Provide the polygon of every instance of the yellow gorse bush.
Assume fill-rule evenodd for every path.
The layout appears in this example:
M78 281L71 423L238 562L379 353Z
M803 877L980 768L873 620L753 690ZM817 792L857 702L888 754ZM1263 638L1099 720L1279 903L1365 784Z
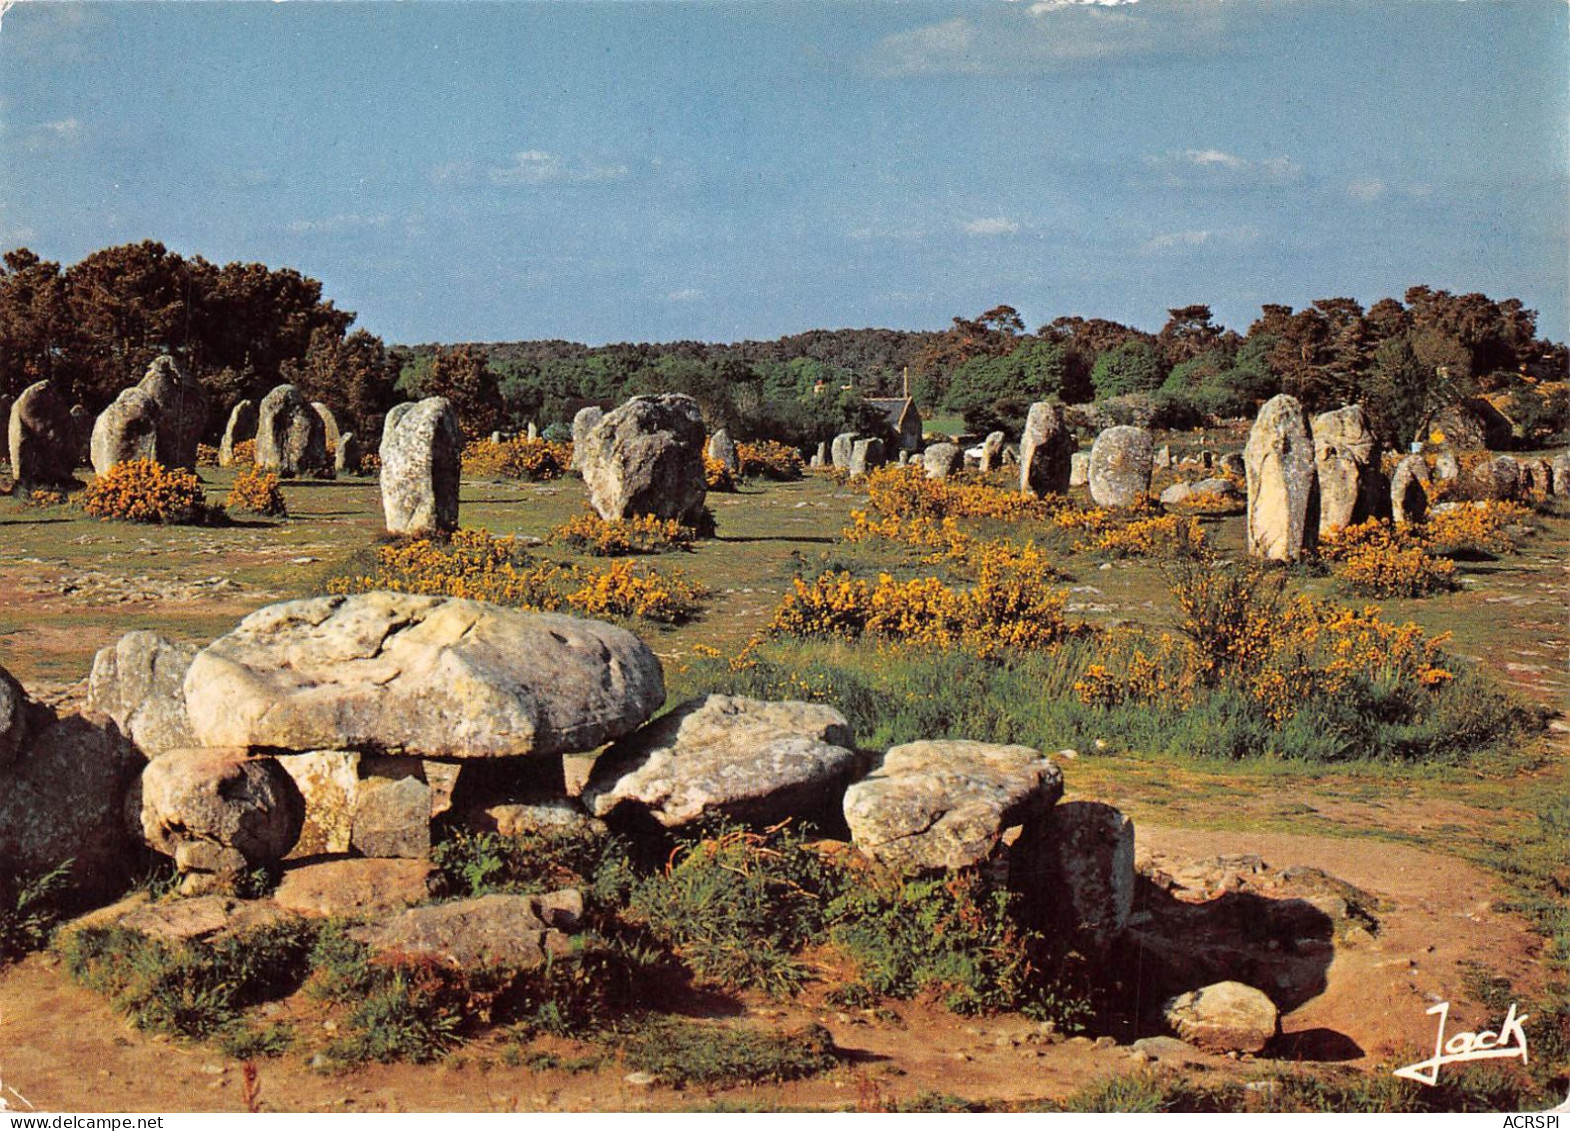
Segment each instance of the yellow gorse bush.
M734 492L736 488L735 480L728 466L721 460L705 455L703 459L705 481L707 490L713 492Z
M249 439L234 444L232 450L232 461L234 465L242 465L255 464L255 450L256 444L254 439Z
M204 490L194 472L182 469L168 470L153 459L119 462L102 475L96 477L83 494L83 507L89 515L103 519L114 519L150 523L189 523L199 521L206 512Z
M736 446L740 475L744 478L763 478L780 481L796 480L803 477L804 465L800 452L790 446L771 440L738 442Z
M564 566L531 558L514 536L497 536L480 529L461 529L448 540L417 538L378 548L371 572L338 578L329 583L329 593L344 594L381 589L429 595L450 596L539 611L558 611L568 608L590 615L634 616L673 623L694 616L707 592L675 571L669 574L626 560L604 569Z
M1383 520L1371 519L1361 523L1327 531L1320 536L1319 554L1324 560L1338 563L1337 574L1353 591L1366 596L1387 597L1415 597L1456 588L1455 565L1452 561L1435 557L1428 552L1420 529L1409 525L1396 526Z
M1093 538L1076 544L1076 550L1107 553L1114 557L1183 558L1202 557L1210 551L1205 533L1197 519L1175 514L1141 519L1102 529Z
M1435 553L1452 554L1471 552L1496 554L1514 552L1517 548L1517 541L1508 528L1517 525L1530 525L1533 512L1521 504L1505 501L1483 501L1461 504L1452 509L1429 512L1420 535L1425 546Z
M606 520L591 512L585 512L554 529L550 535L550 541L563 543L576 550L599 556L614 556L664 552L689 548L698 538L698 532L674 519L667 520L648 515L641 515L625 519Z
M463 447L462 470L465 476L490 476L538 482L559 478L571 464L570 446L539 439L530 440L526 437L516 437L500 442L484 439L472 441Z
M286 504L280 488L277 474L253 466L241 471L236 477L226 498L225 506L265 516L280 517L287 515Z
M890 465L874 471L866 480L871 509L884 517L941 519L948 518L986 518L1013 521L1045 518L1064 503L1058 499L1038 499L981 483L927 479L921 467Z

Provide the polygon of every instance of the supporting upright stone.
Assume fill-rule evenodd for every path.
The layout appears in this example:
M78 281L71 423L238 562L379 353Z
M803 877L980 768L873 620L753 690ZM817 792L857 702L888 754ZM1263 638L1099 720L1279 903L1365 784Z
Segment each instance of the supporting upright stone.
M1036 402L1030 406L1021 439L1020 477L1021 491L1026 496L1039 497L1045 494L1066 492L1070 484L1071 458L1077 445L1061 405L1049 402Z
M1251 556L1277 561L1295 561L1316 544L1318 527L1318 494L1313 449L1300 402L1284 393L1264 403L1254 424L1244 451L1248 491L1247 548Z
M387 532L412 535L454 530L458 527L462 437L456 414L445 397L398 404L387 414L380 449L381 466L380 478Z
M1132 426L1120 425L1105 430L1098 435L1091 449L1089 464L1089 488L1092 499L1100 507L1126 508L1138 505L1149 496L1153 462L1153 438L1148 430Z

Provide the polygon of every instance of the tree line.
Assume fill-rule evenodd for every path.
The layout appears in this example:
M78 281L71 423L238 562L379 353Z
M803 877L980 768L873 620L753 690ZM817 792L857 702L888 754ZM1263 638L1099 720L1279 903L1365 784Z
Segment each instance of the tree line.
M1004 304L939 331L813 330L771 341L623 343L594 347L563 341L388 346L323 296L321 283L292 270L238 262L220 266L148 241L102 249L65 268L23 248L6 253L0 275L0 392L13 397L33 381L50 380L71 401L98 412L162 353L171 354L207 388L213 408L206 435L216 437L232 404L288 381L331 408L347 428L374 438L389 406L408 397L447 395L471 436L535 423L562 432L578 408L648 392L687 392L698 399L710 421L741 438L768 437L805 447L843 430L877 433L884 423L867 399L901 394L907 379L924 411L957 413L970 431L1018 430L1031 401L1142 401L1162 424L1182 427L1213 417L1248 416L1260 401L1281 391L1295 395L1313 412L1359 400L1388 442L1404 444L1433 409L1482 392L1519 392L1516 421L1530 437L1563 428L1552 401L1529 392L1567 376L1567 348L1537 336L1536 315L1519 301L1416 287L1366 308L1349 297L1322 299L1301 310L1269 303L1243 334L1216 324L1208 305L1177 306L1155 334L1107 319L1064 316L1028 332L1017 310Z

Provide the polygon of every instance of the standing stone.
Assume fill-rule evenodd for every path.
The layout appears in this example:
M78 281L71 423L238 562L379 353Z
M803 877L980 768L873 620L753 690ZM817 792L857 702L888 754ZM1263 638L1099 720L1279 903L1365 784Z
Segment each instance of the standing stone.
M13 479L24 492L35 487L70 484L75 462L69 408L48 381L40 381L26 388L12 406L8 424L8 438Z
M572 424L572 447L571 470L581 471L583 458L589 434L605 415L603 410L596 406L586 406L575 414Z
M1313 448L1299 401L1283 393L1266 402L1261 408L1244 451L1248 493L1247 516L1247 548L1251 556L1278 561L1295 561L1318 540L1318 497Z
M987 435L981 446L980 471L984 473L991 472L1001 465L1001 456L1006 440L1005 432L999 431L993 431Z
M945 480L962 465L963 455L959 447L951 443L937 443L926 448L921 457L926 478L933 480Z
M725 428L721 428L712 435L708 443L707 452L708 458L718 461L734 476L740 474L740 462L736 446Z
M334 459L335 472L339 474L356 475L361 474L363 457L358 439L353 432L341 434Z
M1316 416L1311 422L1320 505L1318 530L1321 535L1332 529L1347 527L1371 517L1375 509L1372 485L1379 461L1379 447L1376 437L1368 427L1361 406L1350 405Z
M71 407L70 414L72 422L73 450L77 465L90 465L91 439L96 420L83 405L78 404Z
M1076 452L1070 456L1070 470L1069 483L1070 487L1083 486L1087 485L1089 481L1090 459L1090 452Z
M1570 454L1561 454L1554 457L1551 466L1551 485L1553 494L1560 497L1570 496Z
M1553 495L1552 470L1547 460L1536 458L1522 461L1521 466L1522 488L1524 492L1542 495Z
M1443 450L1435 456L1432 472L1432 478L1434 482L1454 481L1460 478L1461 471L1459 461L1455 453L1448 450Z
M603 417L586 436L581 468L591 505L601 518L609 520L645 515L676 520L693 527L702 524L707 487L703 464L704 424L698 402L683 393L634 397Z
M195 468L197 448L206 420L208 405L207 398L198 381L183 371L171 356L163 355L154 360L137 387L158 403L157 461L167 468Z
M833 439L830 451L833 468L849 471L851 459L857 434L848 432L836 435Z
M1168 469L1173 466L1173 459L1170 445L1163 445L1155 451L1153 458L1153 468Z
M829 460L828 449L828 445L826 441L820 441L817 446L809 464L812 467L821 468L828 465Z
M462 437L457 417L447 399L437 397L397 405L387 414L380 449L381 467L380 478L387 532L410 535L456 530L458 525Z
M255 448L255 463L258 468L274 471L284 477L329 471L332 466L326 451L325 427L321 418L293 385L284 384L276 387L264 397L258 411L258 426Z
M526 439L531 442L538 441L540 437L538 427L534 421L530 421L527 426L526 433Z
M910 462L910 452L904 448L900 448L897 455L897 465L903 467L908 466Z
M1089 488L1092 499L1100 507L1126 508L1137 505L1149 495L1153 461L1153 439L1149 431L1139 427L1120 425L1105 430L1098 435L1091 449L1089 465Z
M242 399L231 410L219 447L218 462L220 467L229 467L235 463L234 448L242 442L256 439L258 423L258 413L256 403L249 399Z
M1036 497L1049 493L1064 493L1070 485L1072 456L1077 445L1061 405L1048 402L1036 402L1030 406L1021 439L1020 476L1021 490L1024 495Z
M328 448L335 451L341 440L341 430L335 416L329 406L322 402L312 402L310 406L321 420L323 425L325 442Z
M99 416L93 426L90 441L90 461L95 474L102 476L119 463L142 459L153 460L158 459L157 440L159 405L141 388L131 387L123 390Z
M855 478L866 475L885 464L885 454L882 440L877 438L867 438L855 441L852 450L849 467L850 478Z
M1390 485L1392 518L1395 523L1419 523L1423 521L1428 511L1430 479L1429 470L1422 456L1417 454L1409 454L1400 461L1392 476Z

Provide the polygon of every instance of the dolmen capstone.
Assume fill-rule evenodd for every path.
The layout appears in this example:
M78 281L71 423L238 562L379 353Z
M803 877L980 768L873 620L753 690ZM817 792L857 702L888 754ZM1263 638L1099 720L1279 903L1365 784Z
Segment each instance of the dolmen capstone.
M1274 561L1296 561L1316 544L1318 529L1318 495L1313 445L1300 402L1282 393L1262 405L1243 452L1247 479L1247 549L1251 556Z
M703 464L705 426L697 401L682 393L635 397L605 415L587 431L578 460L593 510L607 520L647 515L695 526L702 524L707 487Z
M332 476L332 464L326 447L326 432L321 417L293 385L285 384L276 387L264 397L259 407L255 451L255 466L272 471L283 477L306 476Z
M398 404L386 416L379 453L381 462L380 479L386 529L390 534L421 535L458 529L462 444L462 434L456 414L447 399L438 397Z

